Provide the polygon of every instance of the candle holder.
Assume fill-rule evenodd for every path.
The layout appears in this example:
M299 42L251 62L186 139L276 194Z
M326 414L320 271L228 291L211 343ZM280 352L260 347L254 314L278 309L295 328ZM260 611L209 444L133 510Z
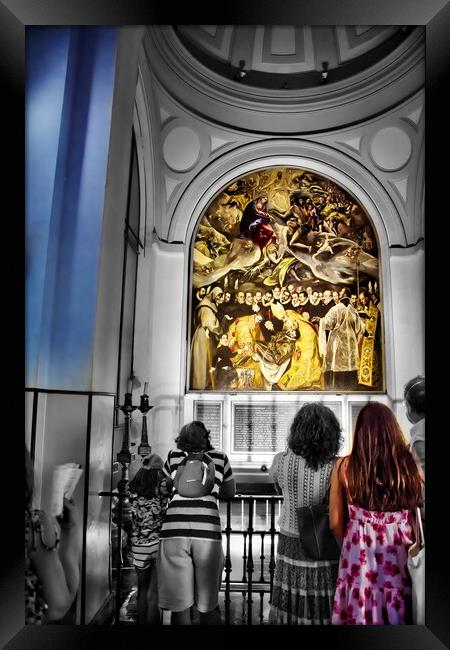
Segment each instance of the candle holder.
M118 531L118 542L116 576L115 611L115 623L120 624L121 590L121 574L123 563L122 530L130 530L131 521L128 482L129 484L129 466L131 462L130 437L131 423L131 414L138 407L132 404L132 394L129 388L129 392L125 393L124 404L118 408L124 413L125 418L124 425L124 431L121 450L117 453L117 460L122 466L122 476L117 486L118 491L117 495L118 501L117 508L115 508L116 520Z
M117 461L122 464L122 480L128 481L128 467L131 462L130 437L131 417L131 413L139 407L132 404L132 393L128 391L125 395L124 405L118 407L125 414L124 431L121 450L117 453ZM120 491L120 481L118 487Z
M117 455L117 461L122 465L122 475L117 486L117 492L100 492L98 496L107 496L117 498L117 505L113 506L113 522L116 523L118 531L118 538L115 597L115 611L114 620L115 624L120 624L121 592L121 575L123 563L122 530L130 530L131 522L128 482L129 484L129 466L131 462L130 437L131 417L132 412L140 407L132 404L132 397L131 388L129 384L129 390L125 395L124 404L118 407L124 414L125 418L124 425L124 430L121 448Z
M141 441L138 447L138 453L141 457L145 457L151 453L151 446L148 441L147 420L147 414L153 407L149 403L149 398L147 394L143 394L140 398L140 404L138 408L142 415Z

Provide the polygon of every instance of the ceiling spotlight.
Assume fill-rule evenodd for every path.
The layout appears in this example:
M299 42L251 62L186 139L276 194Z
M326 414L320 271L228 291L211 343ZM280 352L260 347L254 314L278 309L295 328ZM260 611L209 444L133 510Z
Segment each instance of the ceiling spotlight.
M329 65L328 61L323 61L325 62L322 62L321 81L321 83L326 83L327 81L328 75L328 71Z
M234 80L238 81L242 81L242 80L247 74L248 73L244 70L245 66L245 60L240 60L239 63L239 68L236 73L234 77Z

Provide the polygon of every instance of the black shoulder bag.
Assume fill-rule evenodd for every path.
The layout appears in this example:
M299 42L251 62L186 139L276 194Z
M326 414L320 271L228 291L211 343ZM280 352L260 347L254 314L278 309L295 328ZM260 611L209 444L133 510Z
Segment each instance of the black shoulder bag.
M305 556L312 561L325 560L338 560L340 556L340 548L333 533L329 527L329 495L331 480L330 476L330 481L322 503L310 506L305 506L297 508L297 518L300 543Z

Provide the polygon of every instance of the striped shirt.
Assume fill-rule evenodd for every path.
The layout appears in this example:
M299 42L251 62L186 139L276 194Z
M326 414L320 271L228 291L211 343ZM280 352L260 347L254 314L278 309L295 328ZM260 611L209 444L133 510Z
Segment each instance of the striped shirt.
M182 537L216 540L220 541L222 537L221 524L217 502L219 490L222 483L233 478L230 464L228 458L224 452L217 450L212 450L207 452L214 462L215 468L215 484L211 493L199 498L189 498L180 496L173 486L172 497L167 510L160 533L160 539ZM182 459L187 456L187 452L177 449L170 451L163 469L164 474L174 480L177 468Z

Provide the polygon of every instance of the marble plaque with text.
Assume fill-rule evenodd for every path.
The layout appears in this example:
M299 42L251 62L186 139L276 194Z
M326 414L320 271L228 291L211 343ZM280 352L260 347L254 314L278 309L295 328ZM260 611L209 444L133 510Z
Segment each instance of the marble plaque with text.
M287 446L287 440L291 424L300 406L295 403L271 404L265 403L233 404L233 423L232 452L236 453L249 452L276 452L284 450ZM325 404L330 407L339 419L341 419L340 404L336 403Z
M194 419L203 422L205 426L210 432L210 440L214 448L221 450L223 445L222 438L222 402L200 401L194 401Z

